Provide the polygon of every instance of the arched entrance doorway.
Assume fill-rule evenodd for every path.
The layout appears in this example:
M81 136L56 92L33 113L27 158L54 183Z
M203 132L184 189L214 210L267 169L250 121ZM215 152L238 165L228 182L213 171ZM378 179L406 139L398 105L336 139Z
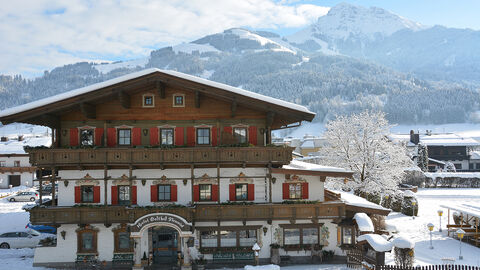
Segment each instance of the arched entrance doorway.
M184 266L190 266L190 257L187 245L188 240L192 237L191 224L186 221L183 217L168 213L155 213L140 217L134 223L129 226L130 230L130 236L134 241L134 265L133 269L142 269L141 262L142 258L152 255L153 263L159 265L171 263L180 263Z
M153 264L157 265L160 264L176 264L178 261L178 253L181 252L181 240L177 231L169 227L161 226L156 226L149 229L149 245L150 249L149 254L151 254L153 258Z

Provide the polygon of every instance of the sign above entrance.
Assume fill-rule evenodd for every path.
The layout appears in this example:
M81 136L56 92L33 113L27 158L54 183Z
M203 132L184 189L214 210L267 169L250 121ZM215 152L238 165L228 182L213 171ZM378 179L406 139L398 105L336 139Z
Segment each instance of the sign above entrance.
M190 232L191 228L191 224L189 223L183 218L179 216L167 213L153 213L155 214L150 214L142 217L137 220L133 225L130 225L130 232L140 232L143 228L157 226L155 225L162 226L169 226L177 229L182 232Z

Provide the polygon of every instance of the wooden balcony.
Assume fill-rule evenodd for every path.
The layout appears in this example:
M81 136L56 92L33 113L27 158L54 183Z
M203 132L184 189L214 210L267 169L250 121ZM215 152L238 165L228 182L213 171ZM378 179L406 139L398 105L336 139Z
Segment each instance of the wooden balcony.
M169 213L181 216L190 222L211 221L226 221L285 220L324 218L345 217L345 205L341 202L335 203L331 202L329 203L295 204L265 204L243 205L198 205L194 207L176 207L172 208L164 207L155 208L151 207L128 207L118 206L52 207L42 208L38 207L28 210L30 213L30 223L35 224L101 224L124 223L132 223L142 216L153 213Z
M27 150L30 155L30 163L35 166L42 167L57 166L55 167L68 166L129 165L154 165L158 166L169 165L192 164L266 164L271 163L275 165L283 165L291 162L293 148L289 147L192 147L190 148L174 148L170 149L154 148L109 148L87 149L31 149Z

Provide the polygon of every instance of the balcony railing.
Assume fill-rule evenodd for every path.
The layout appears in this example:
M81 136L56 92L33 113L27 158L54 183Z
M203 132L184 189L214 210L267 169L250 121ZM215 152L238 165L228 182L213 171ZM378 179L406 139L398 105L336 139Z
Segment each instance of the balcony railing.
M109 148L87 149L29 149L30 161L32 165L41 167L56 166L119 165L159 165L182 164L220 163L267 164L269 163L281 165L291 163L293 148L289 147L201 147L193 148L174 148L170 149L154 148Z
M328 203L296 204L263 204L241 205L198 205L194 207L160 207L156 208L150 207L97 206L89 207L52 207L42 208L38 207L28 210L30 213L30 223L35 224L93 224L132 223L142 216L153 213L169 213L184 217L188 222L213 221L244 221L267 220L287 220L341 217L345 216L345 205L341 202L335 203L332 202Z

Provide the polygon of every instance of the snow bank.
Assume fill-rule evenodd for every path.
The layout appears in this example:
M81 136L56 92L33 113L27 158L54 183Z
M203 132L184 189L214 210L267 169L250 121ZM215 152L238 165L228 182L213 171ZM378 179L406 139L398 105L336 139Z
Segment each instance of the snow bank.
M246 270L280 270L280 266L272 264L269 265L255 266L248 265L243 268Z
M360 232L374 232L374 227L373 223L368 215L364 213L356 213L353 218L356 222L358 226Z
M374 250L378 252L382 252L391 251L392 247L392 243L388 241L380 235L376 234L367 234L357 237L357 242L366 241L367 241Z
M7 142L0 142L0 154L27 154L24 150L24 146L28 146L33 147L41 146L50 147L51 145L52 140L50 136L46 136L26 137L26 135L22 141L18 141L18 139L6 141Z
M439 177L440 178L450 177L463 178L480 178L480 173L478 172L463 172L459 173L453 172L436 172L434 173L425 173L425 175L426 177L434 179Z
M403 196L409 198L407 197L414 198L416 197L415 193L410 190L405 190Z
M407 248L411 249L415 247L415 243L412 241L406 238L402 237L397 237L399 238L395 238L392 242L393 246L395 247L404 249Z

